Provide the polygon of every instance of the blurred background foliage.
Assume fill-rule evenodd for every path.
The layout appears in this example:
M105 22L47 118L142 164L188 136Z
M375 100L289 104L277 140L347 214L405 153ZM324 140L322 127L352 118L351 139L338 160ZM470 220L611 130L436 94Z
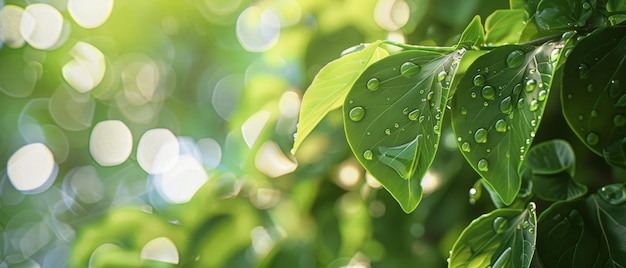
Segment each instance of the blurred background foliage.
M296 155L290 155L302 94L320 68L351 46L380 39L426 45L452 45L475 13L484 18L494 10L508 8L508 1L466 0L260 0L135 0L131 1L5 0L0 15L0 128L0 176L0 267L116 267L139 266L157 267L182 266L209 267L444 267L453 242L472 219L494 208L487 196L468 203L468 191L478 178L458 151L449 124L444 124L441 149L422 184L426 195L417 210L407 216L385 190L358 164L347 146L339 110L330 114L307 139ZM565 127L557 104L546 112L546 121L535 142L564 135L573 144L579 163L598 168L579 169L577 176L590 185L599 185L614 172L589 153Z

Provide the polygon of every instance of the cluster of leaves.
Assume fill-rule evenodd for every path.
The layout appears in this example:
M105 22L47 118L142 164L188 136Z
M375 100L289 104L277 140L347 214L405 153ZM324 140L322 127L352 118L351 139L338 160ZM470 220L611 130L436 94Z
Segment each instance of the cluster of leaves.
M620 79L626 76L626 27L621 26L626 10L626 3L615 0L510 0L510 10L495 10L484 22L477 15L462 33L455 47L426 47L379 41L350 48L338 59L327 64L318 74L304 95L294 151L329 111L343 106L345 134L354 155L366 170L379 180L407 213L413 211L422 199L421 181L433 161L439 145L444 114L449 111L458 147L470 165L483 178L476 186L487 190L498 209L475 220L466 228L451 251L449 266L478 267L529 267L537 248L539 263L548 267L622 267L626 262L624 232L626 225L626 184L607 185L594 194L587 195L587 187L573 179L575 170L574 152L567 141L555 140L531 146L541 122L551 90L560 95L563 116L572 130L589 149L616 167L626 167L626 92ZM534 197L555 202L537 218L536 205L531 201Z

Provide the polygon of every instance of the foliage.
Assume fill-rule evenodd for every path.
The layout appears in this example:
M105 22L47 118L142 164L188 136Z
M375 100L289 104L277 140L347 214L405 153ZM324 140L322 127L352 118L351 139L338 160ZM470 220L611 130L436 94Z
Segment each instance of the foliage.
M519 1L511 1L509 10L496 10L482 23L479 16L474 17L460 36L456 45L448 47L416 46L384 41L370 45L386 49L391 55L368 66L346 66L336 73L357 73L343 104L343 122L349 146L363 167L381 183L407 213L411 213L421 203L423 192L422 183L440 146L445 112L450 109L451 123L458 148L468 163L481 178L476 188L485 187L497 207L504 207L476 219L463 231L451 252L449 267L482 267L486 266L529 267L535 250L536 233L538 262L547 267L623 267L626 244L624 239L624 186L620 184L605 185L598 194L586 195L588 186L575 180L575 152L566 140L557 139L531 146L538 133L547 126L542 125L555 94L559 94L563 117L582 143L613 166L625 168L626 96L621 79L626 76L626 28L618 22L626 9L615 1L560 0L556 1ZM535 209L522 210L533 197L555 202L535 220ZM311 100L308 96L323 90L314 79L303 99L303 107ZM301 110L300 128L311 129L320 121L306 120L307 111ZM474 201L480 196L477 188L470 192ZM478 57L463 57L475 51L482 52ZM310 131L299 132L298 139L303 139ZM346 55L332 62L349 61ZM594 245L604 245L596 250Z

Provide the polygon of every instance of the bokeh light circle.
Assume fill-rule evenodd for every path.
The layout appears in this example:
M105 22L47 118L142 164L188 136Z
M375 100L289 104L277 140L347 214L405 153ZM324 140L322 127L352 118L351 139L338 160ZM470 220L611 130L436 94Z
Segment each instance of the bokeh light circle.
M93 129L90 137L89 146L90 152L95 161L102 166L113 166L121 164L127 160L131 153L133 144L132 133L128 126L121 121L117 120L100 121Z
M7 173L10 181L16 189L25 193L36 193L43 192L51 186L58 171L53 154L47 146L41 143L32 143L24 146L17 150L9 159L7 165Z
M280 33L280 21L275 11L271 9L267 9L263 10L256 6L250 6L242 12L237 20L236 27L236 32L238 40L245 50L253 52L262 52L272 47L278 40Z
M170 130L163 128L156 128L145 132L140 139L137 148L137 160L142 169L143 169L150 174L162 174L172 169L176 164L179 158L180 146L176 137Z
M18 48L22 47L25 41L20 32L20 25L24 9L20 7L13 5L5 5L0 12L0 41L5 45L11 48Z
M169 238L165 237L159 237L149 241L142 249L140 255L141 259L152 260L166 263L179 264L179 256L178 251L176 246Z
M95 28L103 24L109 17L112 11L114 2L113 0L68 0L67 6L70 14L77 24L84 28L88 29Z
M101 83L106 70L104 54L94 46L84 42L78 42L68 53L74 58L62 67L62 74L65 80L75 89L80 93L84 93L89 91Z
M64 21L60 12L49 4L37 3L26 7L22 15L20 26L20 32L23 37L32 47L43 50L53 48L61 38L61 34L63 30Z

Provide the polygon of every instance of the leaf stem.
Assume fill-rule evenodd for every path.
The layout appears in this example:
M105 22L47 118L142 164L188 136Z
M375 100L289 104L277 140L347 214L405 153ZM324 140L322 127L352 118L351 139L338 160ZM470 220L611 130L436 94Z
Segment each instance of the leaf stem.
M437 47L427 46L413 45L402 43L397 42L389 40L383 40L382 43L395 46L403 49L410 50L421 50L437 52L444 52L448 53L454 51L456 47Z

